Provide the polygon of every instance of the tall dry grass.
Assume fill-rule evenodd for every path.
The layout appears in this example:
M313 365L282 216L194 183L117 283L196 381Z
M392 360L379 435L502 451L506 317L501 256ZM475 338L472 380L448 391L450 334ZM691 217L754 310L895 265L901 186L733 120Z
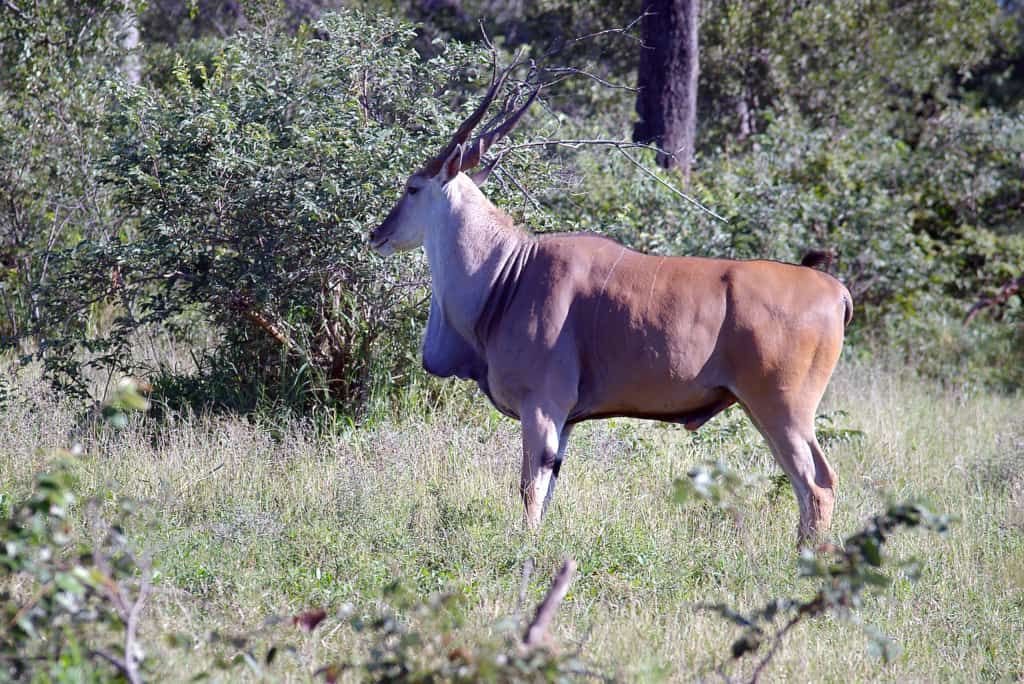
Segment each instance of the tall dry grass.
M739 411L729 411L693 436L676 427L618 419L583 425L577 430L543 531L536 538L521 532L517 485L520 449L517 425L485 407L481 398L366 428L326 429L305 421L178 415L161 424L138 417L123 432L98 427L25 375L10 382L13 392L0 416L0 491L10 498L21 496L54 447L80 441L86 453L78 468L84 492L115 491L147 502L148 522L130 531L137 544L155 552L160 588L147 614L146 634L236 632L258 627L267 615L349 603L363 611L379 602L380 588L396 578L421 595L454 590L465 599L468 633L493 634L499 618L513 613L524 559L538 560L529 596L537 599L565 555L578 560L580 573L558 617L557 637L567 645L586 639L583 653L595 668L629 681L689 681L709 675L726 656L735 630L715 615L694 609L699 602L726 602L742 610L757 607L770 597L806 595L812 587L796 575L796 502L760 438ZM841 483L832 537L839 540L893 499L924 498L962 520L947 538L907 533L891 541L894 556L918 556L927 567L917 584L901 579L889 592L873 595L856 619L891 635L905 650L888 666L871 655L861 626L835 618L802 625L778 655L770 673L778 681L936 681L1017 680L1024 675L1024 428L1021 399L944 389L883 365L852 361L841 365L822 409L839 427L864 431L862 438L824 440ZM707 507L683 508L671 501L672 482L698 462L716 458L767 478L767 485L745 498L741 522ZM283 659L277 670L284 681L305 681L310 674L300 662L325 662L358 646L358 638L342 627L291 637L298 659ZM187 656L167 649L161 679L182 680L211 665L215 650L197 645ZM154 638L150 648L170 649Z

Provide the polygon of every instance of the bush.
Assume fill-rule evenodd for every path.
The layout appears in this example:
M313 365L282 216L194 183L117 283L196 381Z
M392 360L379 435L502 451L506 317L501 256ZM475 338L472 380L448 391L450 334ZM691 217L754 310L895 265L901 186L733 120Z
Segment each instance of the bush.
M452 105L450 91L478 92L489 73L480 52L453 43L424 63L410 46L415 33L410 26L348 13L328 18L313 31L293 38L242 35L227 42L208 67L178 61L170 89L119 86L117 111L108 122L113 148L105 170L120 209L132 218L117 239L86 240L59 256L65 282L48 292L47 305L65 321L66 334L45 340L51 374L81 387L83 349L89 366L131 372L130 348L137 333L149 324L186 332L191 326L211 324L220 336L215 348L202 360L242 402L246 394L298 405L327 401L351 410L396 387L419 365L414 351L424 311L425 273L422 258L381 261L365 246L365 235L387 210L405 177L424 163L456 125L460 110ZM109 332L91 337L86 329L94 302L116 302L119 313Z
M116 230L117 223L109 201L109 192L102 186L97 162L103 153L103 140L95 134L104 115L108 93L103 84L112 70L117 70L125 53L118 41L123 20L135 9L135 1L117 0L84 3L43 0L30 3L9 3L0 14L0 308L0 338L7 342L49 323L39 292L60 275L53 265L53 253L86 237L92 239Z
M1024 271L1024 206L1015 151L1024 147L1024 118L995 111L971 111L955 108L927 124L916 147L883 132L854 128L811 128L797 116L776 119L765 133L754 136L749 151L724 153L702 160L687 192L726 219L726 223L691 206L616 154L600 152L575 157L587 191L548 197L558 214L573 217L572 226L604 232L640 250L658 253L733 258L771 258L797 263L807 249L831 249L836 255L833 272L853 293L855 308L852 336L901 346L935 342L937 326L943 320L960 321L973 302ZM963 346L952 339L939 356L944 364L956 363L962 351L975 352L976 341ZM1014 372L1004 374L997 384L1014 387L1024 379ZM677 182L670 173L660 176L667 183ZM996 338L1009 339L1003 331Z

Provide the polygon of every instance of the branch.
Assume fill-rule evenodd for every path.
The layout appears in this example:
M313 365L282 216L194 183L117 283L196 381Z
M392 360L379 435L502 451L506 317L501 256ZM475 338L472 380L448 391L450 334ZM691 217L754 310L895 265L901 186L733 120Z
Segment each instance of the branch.
M991 297L983 297L971 307L965 317L962 325L965 327L969 325L976 315L984 309L1005 304L1013 295L1019 294L1024 286L1024 275L1017 277L1004 285L997 294Z
M720 221L727 224L728 222L725 218L712 211L694 199L666 181L656 174L648 169L639 162L622 147L616 148L635 166L644 173L675 194L694 206Z
M553 139L555 140L533 141L510 146L504 149L503 153L517 149L553 145L577 149L585 145L614 147L628 159L634 166L666 188L695 207L727 225L728 220L706 207L647 168L625 150L632 149L646 149L673 157L671 153L649 144L610 139Z
M587 71L573 67L549 67L544 70L554 74L579 75L587 77L608 88L613 89L625 90L631 92L639 92L639 88L613 83ZM545 87L565 79L562 77L544 84Z
M235 294L227 305L239 312L246 319L265 332L285 348L290 348L294 346L288 336L283 332L261 312L254 307L247 295L241 294Z
M620 28L608 29L595 32L578 37L564 43L556 48L553 48L545 53L545 57L549 57L563 51L568 48L578 43L600 37L606 35L621 35L637 42L641 42L639 38L629 35L629 32L650 12L645 12L632 20L626 25Z
M527 558L524 564L516 610L517 619L521 614L526 601L526 596L530 580L534 567L534 558Z
M110 663L110 664L130 681L129 671L124 661L101 649L92 649L90 652L94 655Z
M124 649L125 653L126 676L131 684L141 684L142 680L139 670L139 660L136 656L136 643L139 618L151 589L151 572L147 558L140 563L142 579L138 593L127 614Z
M757 684L762 673L778 651L786 634L794 627L805 617L805 613L800 612L788 621L786 625L774 635L772 647L762 660L758 664L753 672L750 680L750 684Z
M576 570L576 563L572 560L566 560L553 582L551 588L545 598L537 608L536 615L527 628L523 640L524 647L533 648L547 643L549 639L547 631L567 591Z

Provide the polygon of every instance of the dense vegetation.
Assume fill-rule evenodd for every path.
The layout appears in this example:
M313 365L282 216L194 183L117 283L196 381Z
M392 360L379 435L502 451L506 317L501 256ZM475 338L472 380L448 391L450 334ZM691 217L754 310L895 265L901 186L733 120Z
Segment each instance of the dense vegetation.
M782 677L803 680L1021 678L1024 496L1019 395L1024 379L1024 21L1021 2L744 0L702 3L698 149L689 183L653 165L655 151L631 146L640 0L442 1L113 0L85 3L8 0L0 6L0 408L0 596L0 678L81 681L184 678L226 670L231 676L368 680L556 678L601 673L628 681L754 675L765 654ZM838 386L819 425L842 481L834 546L803 557L795 580L790 497L753 427L731 411L694 436L622 420L583 428L566 468L579 486L559 493L546 532L529 539L516 531L514 431L465 387L424 376L417 347L426 313L427 273L418 253L383 261L366 249L365 236L389 209L407 175L437 149L487 86L492 50L503 64L522 59L500 100L547 82L540 101L498 151L502 161L485 190L496 203L534 231L594 230L651 253L796 260L809 248L833 250L833 272L852 289L856 310ZM566 554L579 562L579 582L566 599L561 651L522 650L523 595L535 603ZM910 502L921 494L967 523L941 538L888 539L896 525L946 528L947 521ZM927 560L918 584L878 568L913 553ZM850 623L863 620L885 666L850 648ZM523 560L530 557L539 569L514 606ZM674 503L672 483L704 501L691 509ZM118 379L138 377L146 401ZM148 405L146 420L125 412Z
M214 403L249 410L264 402L300 407L326 403L356 413L417 383L416 343L424 293L423 266L413 258L385 265L363 249L363 235L383 213L400 183L438 144L486 82L488 60L474 16L483 15L500 51L525 50L541 69L530 77L553 84L513 145L491 193L500 204L536 230L596 229L646 251L792 260L812 246L836 251L836 273L852 289L858 306L853 338L871 345L902 347L925 372L950 380L1016 388L1022 379L1019 298L979 317L965 330L958 323L972 304L1024 272L1024 199L1019 152L1023 147L1020 9L977 0L969 3L711 3L702 16L700 145L689 193L725 220L701 211L651 177L649 152L603 146L514 147L517 141L624 138L633 117L630 84L637 60L633 3L545 3L515 11L467 1L432 9L397 2L392 12L422 20L420 27L345 11L316 22L293 7L275 15L272 6L233 6L234 22L218 23L214 4L193 5L187 21L168 1L143 11L130 3L113 1L90 8L43 2L3 13L0 237L4 249L4 339L44 359L54 380L83 391L115 373L145 373L170 402ZM156 331L190 353L191 362L172 367L158 354L140 352L140 340ZM142 25L142 47L125 52L125 29Z

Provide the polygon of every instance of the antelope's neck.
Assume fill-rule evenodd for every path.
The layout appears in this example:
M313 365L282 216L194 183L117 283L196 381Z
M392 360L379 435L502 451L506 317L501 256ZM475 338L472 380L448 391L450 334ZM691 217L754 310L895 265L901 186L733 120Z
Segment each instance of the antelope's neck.
M519 276L535 249L535 243L529 236L507 223L498 210L491 207L476 207L482 211L454 212L451 216L451 224L433 234L437 239L428 239L425 245L431 273L433 293L437 299L446 320L463 338L481 352L483 340L494 320L507 305L518 284Z

